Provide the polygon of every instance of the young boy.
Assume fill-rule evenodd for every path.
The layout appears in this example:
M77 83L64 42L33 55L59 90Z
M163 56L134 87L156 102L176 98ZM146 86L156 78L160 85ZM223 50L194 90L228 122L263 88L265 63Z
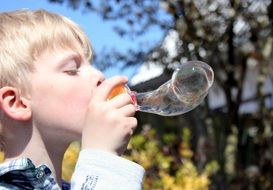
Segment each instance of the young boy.
M5 162L0 165L0 189L61 189L61 166L64 152L70 143L75 140L81 140L82 148L71 182L71 189L82 189L103 190L112 189L127 190L140 189L144 172L143 168L135 163L120 157L126 149L129 140L137 124L137 120L134 116L135 108L128 94L121 94L109 100L108 96L114 87L127 83L126 77L118 76L105 80L101 72L92 67L89 62L92 57L92 52L88 39L77 25L65 17L42 10L33 11L27 10L5 13L0 13L0 105L1 139L5 156Z

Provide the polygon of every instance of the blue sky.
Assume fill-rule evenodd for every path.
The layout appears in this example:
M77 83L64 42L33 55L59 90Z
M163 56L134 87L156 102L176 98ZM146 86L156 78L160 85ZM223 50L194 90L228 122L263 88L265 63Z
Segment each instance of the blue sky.
M65 4L62 5L58 4L48 3L47 0L9 0L4 3L2 2L0 7L0 11L10 11L19 9L24 8L33 9L37 9L42 8L51 11L59 13L69 18L79 24L85 31L89 37L91 41L93 47L97 53L105 47L108 49L114 48L116 49L123 50L132 47L136 47L137 44L132 43L132 40L127 38L127 39L120 38L112 29L113 23L111 22L106 22L101 19L97 14L93 13L85 13L81 10L74 10L70 8ZM105 76L108 77L119 74L123 74L131 78L137 68L132 68L126 69L121 71L120 69L116 68L111 68L104 72ZM147 35L146 39L147 38L152 38L157 41L161 35L159 32L157 36L157 34L153 32L151 36Z

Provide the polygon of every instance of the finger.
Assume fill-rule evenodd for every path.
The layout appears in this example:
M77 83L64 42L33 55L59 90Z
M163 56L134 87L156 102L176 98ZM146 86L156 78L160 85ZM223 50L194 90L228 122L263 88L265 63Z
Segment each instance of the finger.
M115 87L119 85L123 85L128 81L127 77L123 76L114 76L114 77L104 80L98 88L97 87L95 94L94 92L93 100L96 101L102 101L107 100L108 97L111 92Z
M126 122L130 124L129 126L130 126L128 129L127 134L128 132L131 136L135 130L137 126L137 119L134 117L127 117L126 120Z
M110 100L109 101L110 106L111 106L115 108L120 108L126 105L134 103L132 101L132 100L131 96L129 94L123 93L124 94L120 94L116 96Z
M122 107L118 109L119 114L120 114L126 117L133 117L135 115L136 109L134 105L130 104L127 105Z

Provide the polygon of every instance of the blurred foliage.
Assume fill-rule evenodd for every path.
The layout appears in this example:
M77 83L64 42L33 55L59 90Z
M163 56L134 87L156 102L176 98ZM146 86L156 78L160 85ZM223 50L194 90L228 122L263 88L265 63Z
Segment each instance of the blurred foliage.
M78 141L74 141L76 142L71 143L67 150L66 151L64 155L64 157L62 167L62 178L63 180L68 182L70 181L75 168L76 161L77 161L80 149L80 143Z
M218 170L218 165L216 161L212 161L208 163L199 171L194 164L191 159L193 157L193 153L190 148L190 143L191 137L189 128L183 128L180 134L166 133L161 137L157 134L155 129L148 125L146 125L141 132L133 137L128 148L129 152L127 158L136 162L143 166L146 171L146 175L143 187L143 189L152 190L160 189L169 190L205 190L209 189L210 179L208 178Z
M140 45L138 49L131 49L124 53L113 51L97 52L96 61L97 65L103 68L122 62L127 66L151 61L162 65L167 73L188 60L200 60L210 64L215 72L215 81L212 91L222 92L226 103L223 107L212 109L209 105L218 98L207 100L200 106L191 112L178 117L164 118L147 114L138 114L140 129L132 140L129 158L141 163L147 170L147 177L145 183L145 189L165 189L186 188L184 181L191 185L196 183L209 185L209 189L225 190L250 189L273 190L273 129L272 92L266 95L264 87L267 79L273 83L273 0L159 0L155 1L143 0L103 0L99 1L83 0L48 0L52 2L65 3L76 9L82 9L86 12L93 11L101 15L103 19L114 21L114 30L124 38L136 39L148 32L153 27L160 28L167 38L171 33L176 33L175 49L170 53L164 44L165 38L159 43L150 46ZM256 93L248 99L243 98L245 85L252 78L255 82L252 87ZM257 108L248 113L241 113L240 108L247 102L257 103ZM184 127L190 129L190 142L182 137ZM206 172L207 167L217 168L219 167L216 174ZM247 72L252 69L256 71L257 75L247 77ZM151 127L146 134L144 125L150 125ZM267 99L271 101L270 105L266 104Z
M0 151L0 163L4 161L4 152Z

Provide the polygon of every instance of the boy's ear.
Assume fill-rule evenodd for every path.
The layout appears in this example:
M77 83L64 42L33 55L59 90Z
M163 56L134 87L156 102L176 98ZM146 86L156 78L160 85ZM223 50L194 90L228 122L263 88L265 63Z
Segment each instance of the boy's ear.
M9 116L11 118L17 120L25 121L30 119L31 117L31 110L30 101L22 96L20 95L19 90L13 87L5 86L0 89L0 107L4 113L5 114Z

